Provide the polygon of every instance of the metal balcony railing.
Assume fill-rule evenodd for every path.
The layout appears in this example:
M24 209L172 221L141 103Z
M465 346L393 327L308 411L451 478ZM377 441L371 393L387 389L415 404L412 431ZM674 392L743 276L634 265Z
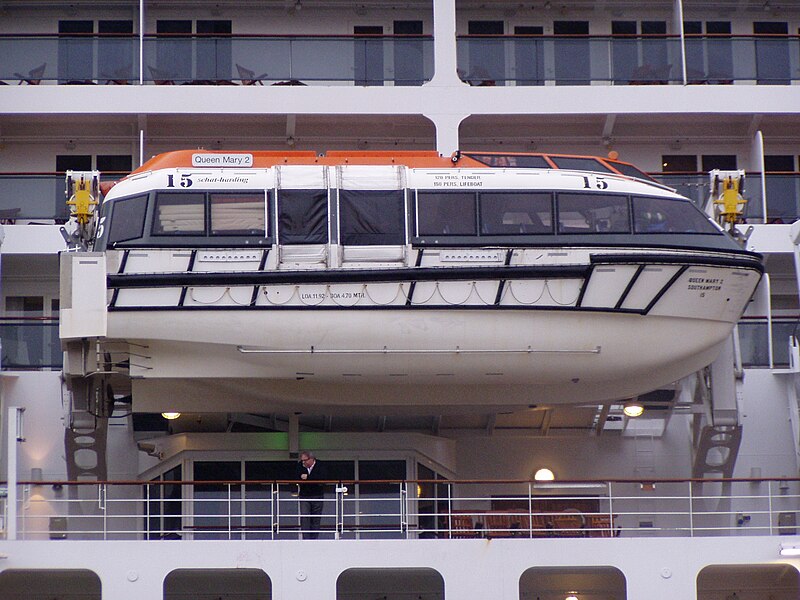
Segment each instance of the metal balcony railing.
M541 483L526 481L331 481L324 501L320 539L523 538L674 537L796 534L800 497L800 480L793 478L774 479L581 481ZM15 506L7 506L8 519L17 524L11 538L88 540L217 539L296 539L302 534L296 481L206 481L96 482L30 481L18 483Z

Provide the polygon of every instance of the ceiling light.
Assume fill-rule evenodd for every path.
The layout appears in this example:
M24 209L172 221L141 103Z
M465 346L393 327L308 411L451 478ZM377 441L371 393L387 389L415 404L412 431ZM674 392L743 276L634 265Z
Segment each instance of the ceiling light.
M163 418L167 419L168 420L174 420L180 417L182 413L178 412L162 412L161 414Z
M644 406L638 402L632 401L626 403L623 408L623 412L627 417L634 418L639 417L643 414L644 410Z
M796 557L800 556L800 545L794 544L788 544L782 543L780 546L780 555L787 557Z
M552 481L555 479L553 471L547 468L540 468L535 472L534 477L534 481Z
M578 600L578 597L574 594L568 594L570 595L566 596L565 600Z

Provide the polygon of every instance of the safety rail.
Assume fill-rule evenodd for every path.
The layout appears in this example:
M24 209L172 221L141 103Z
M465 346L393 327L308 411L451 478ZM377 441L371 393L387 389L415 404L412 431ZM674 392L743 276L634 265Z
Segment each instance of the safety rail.
M547 482L517 481L388 480L380 481L330 481L325 495L319 539L535 538L683 537L741 535L796 535L800 505L800 478L775 479L635 480ZM58 481L19 481L15 506L8 506L8 519L15 519L15 539L121 540L298 539L303 533L297 481Z
M2 350L0 357L0 364L3 370L61 369L63 362L63 356L59 334L59 317L0 317L0 346Z

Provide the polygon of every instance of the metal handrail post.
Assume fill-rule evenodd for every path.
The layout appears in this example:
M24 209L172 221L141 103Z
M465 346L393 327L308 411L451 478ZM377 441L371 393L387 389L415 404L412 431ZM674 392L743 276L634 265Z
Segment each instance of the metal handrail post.
M529 538L533 538L533 508L532 499L533 485L529 480L528 485L528 506L529 528Z
M608 480L607 485L607 491L609 502L608 501L609 524L609 531L610 537L613 537L613 526L614 528L613 519L613 505L612 486L612 482Z
M447 521L448 531L448 537L452 539L452 484L448 483L447 486L447 503L448 517ZM437 527L438 530L438 524Z
M692 482L690 481L688 482L689 490L689 521L690 537L694 537L693 511L693 497Z
M345 487L340 483L335 486L335 522L334 539L340 539L341 533L343 533L344 507L344 493Z
M769 518L769 534L773 536L773 504L772 485L773 481L768 481L768 496Z
M409 527L408 518L408 504L407 482L403 481L400 485L400 495L399 499L400 503L400 531L407 540L408 538Z
M105 483L101 483L98 487L98 507L101 511L103 516L102 523L103 521L103 539L107 541L107 530L108 526L106 505L107 501L106 494L107 496L107 487Z
M228 483L227 486L228 494L227 492L228 516L228 520L227 518L228 526L228 540L232 540L232 484Z

